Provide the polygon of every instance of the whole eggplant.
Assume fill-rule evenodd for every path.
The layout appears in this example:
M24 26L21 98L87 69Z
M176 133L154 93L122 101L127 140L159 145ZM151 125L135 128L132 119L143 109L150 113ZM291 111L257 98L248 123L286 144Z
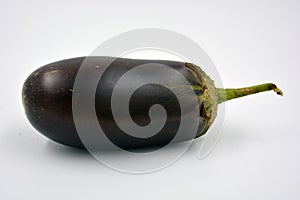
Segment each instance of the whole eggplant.
M160 85L147 85L138 89L132 97L129 105L130 115L137 125L142 126L149 124L150 119L148 113L150 107L155 104L159 104L163 106L167 113L167 119L165 125L160 132L148 138L138 137L134 137L123 132L118 126L114 120L111 107L111 99L112 93L117 82L125 73L139 65L155 63L166 65L176 70L182 74L189 83L181 88L191 88L197 97L198 104L197 107L191 107L189 111L192 113L195 109L199 110L199 117L197 135L192 135L186 134L182 141L196 138L206 133L216 117L218 104L228 100L264 91L273 90L278 94L282 95L282 91L277 88L275 84L269 83L244 88L234 89L227 89L215 88L214 83L204 71L199 67L191 63L161 60L145 60L105 57L98 56L96 57L81 57L58 61L44 66L33 72L26 80L23 86L22 95L22 100L26 115L32 126L45 136L56 142L73 147L86 148L78 134L74 121L72 109L72 99L74 91L74 83L79 70L83 62L87 60L92 69L86 74L87 80L98 71L105 62L113 60L103 74L98 84L95 95L95 109L99 123L107 136L114 144L123 149L128 149L144 147L163 146L168 144L175 136L180 123L181 117L180 106L177 98L171 91ZM139 74L131 79L133 83L135 78L142 79L150 74ZM129 88L132 83L128 83ZM175 79L179 77L171 77Z

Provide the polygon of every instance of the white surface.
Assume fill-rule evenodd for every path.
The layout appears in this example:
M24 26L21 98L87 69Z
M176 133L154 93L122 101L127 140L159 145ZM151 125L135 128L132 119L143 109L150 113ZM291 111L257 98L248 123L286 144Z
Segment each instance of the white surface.
M1 57L0 152L0 199L116 199L120 198L125 199L248 199L300 199L300 171L300 140L298 92L300 66L300 27L300 1L230 1L165 1L161 2L137 1L1 1L0 12L0 51ZM226 103L226 117L222 137L212 153L202 161L197 158L199 140L179 161L169 167L154 173L139 175L126 174L114 171L100 164L86 153L53 143L34 130L25 117L21 104L21 87L26 77L36 68L50 62L66 58L87 55L102 42L119 33L133 29L146 27L165 28L184 34L199 43L207 52L219 70L225 86L236 87L271 81L276 82L284 92L285 97L281 98L270 92Z

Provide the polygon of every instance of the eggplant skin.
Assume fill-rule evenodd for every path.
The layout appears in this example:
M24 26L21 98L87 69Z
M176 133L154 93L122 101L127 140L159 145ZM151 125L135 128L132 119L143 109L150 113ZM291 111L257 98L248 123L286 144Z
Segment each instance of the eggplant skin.
M174 94L167 88L157 84L149 84L139 87L133 94L130 99L129 110L133 121L138 125L143 126L147 125L150 121L148 113L151 106L155 104L159 104L163 106L167 113L167 119L165 125L160 132L149 138L140 138L131 136L123 132L117 125L113 117L111 107L111 95L117 81L128 71L141 64L154 63L164 64L180 72L192 86L201 87L202 82L196 74L182 62L159 60L142 60L118 58L114 58L114 60L103 74L101 79L98 84L95 96L95 108L99 124L111 142L123 149L130 149L144 147L163 146L168 144L174 137L179 126L181 114L178 100ZM35 129L52 140L62 144L74 147L85 148L76 130L73 118L72 107L72 99L74 83L79 69L82 63L87 61L97 71L104 61L113 58L99 56L95 57L81 57L58 61L44 66L33 72L26 80L23 86L22 96L23 104L27 118ZM207 122L202 118L199 122L198 131L196 137L199 137ZM188 134L183 140L190 140L195 137ZM202 91L200 90L195 91L196 96L202 96ZM149 74L139 74L137 78L143 78L143 76L149 76ZM190 107L190 112L193 112L195 108ZM201 110L200 102L197 109Z

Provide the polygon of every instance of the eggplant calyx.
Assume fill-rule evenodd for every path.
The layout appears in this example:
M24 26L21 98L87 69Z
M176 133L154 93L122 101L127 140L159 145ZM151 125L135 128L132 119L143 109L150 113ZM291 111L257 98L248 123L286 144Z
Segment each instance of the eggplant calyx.
M203 121L206 121L206 124L201 133L198 133L197 136L200 136L206 133L214 121L217 115L218 103L218 93L215 87L214 82L200 67L192 63L185 63L186 67L187 67L193 71L198 77L200 82L203 89L203 94L199 95L198 97L200 108L200 116Z

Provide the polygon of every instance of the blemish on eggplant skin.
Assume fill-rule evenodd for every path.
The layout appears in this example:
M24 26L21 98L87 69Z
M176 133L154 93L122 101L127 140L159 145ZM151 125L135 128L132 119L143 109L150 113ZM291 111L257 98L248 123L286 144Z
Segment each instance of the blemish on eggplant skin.
M101 67L99 66L94 66L95 69L99 69Z

